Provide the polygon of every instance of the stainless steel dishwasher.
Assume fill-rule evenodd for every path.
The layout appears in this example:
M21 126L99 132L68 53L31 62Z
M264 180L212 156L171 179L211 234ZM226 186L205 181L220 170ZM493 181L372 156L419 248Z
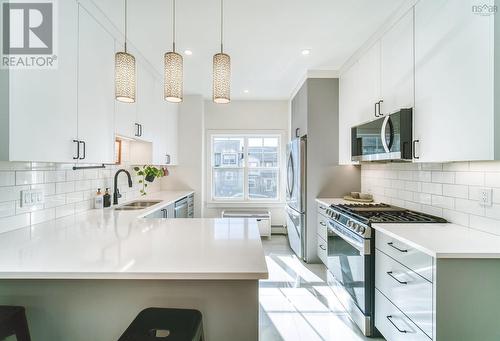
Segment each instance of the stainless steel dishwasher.
M188 218L188 201L187 197L185 197L175 202L175 218Z

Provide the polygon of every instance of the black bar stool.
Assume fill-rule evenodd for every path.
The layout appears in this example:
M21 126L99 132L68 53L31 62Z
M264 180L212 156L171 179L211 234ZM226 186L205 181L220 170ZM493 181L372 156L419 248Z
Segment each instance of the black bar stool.
M15 335L17 340L18 341L31 341L26 317L25 312L25 308L20 306L0 306L0 341L9 336Z
M204 341L202 318L201 312L197 310L185 309L161 308L147 308L140 312L119 339L118 341L158 341L162 340L169 341Z

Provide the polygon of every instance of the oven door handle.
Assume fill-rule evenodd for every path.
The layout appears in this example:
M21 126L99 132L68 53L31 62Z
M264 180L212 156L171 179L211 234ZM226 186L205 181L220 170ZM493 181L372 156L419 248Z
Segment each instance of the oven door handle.
M361 255L370 255L370 241L365 239L364 243L360 243L352 238L343 233L332 226L332 222L329 222L330 226L328 226L328 229L332 231L333 233L337 235L353 247L359 251Z

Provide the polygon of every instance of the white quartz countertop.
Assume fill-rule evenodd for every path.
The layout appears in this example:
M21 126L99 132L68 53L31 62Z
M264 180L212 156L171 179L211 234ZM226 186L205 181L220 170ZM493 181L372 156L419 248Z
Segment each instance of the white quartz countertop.
M420 251L437 258L460 258L464 259L477 258L500 258L500 236L496 236L491 234L479 231L459 225L450 223L440 224L403 224L373 224L372 227L376 230L388 235L393 238L401 241Z
M150 193L141 200L161 200L161 203L144 210L128 211L119 211L111 209L95 210L13 231L0 234L0 278L21 279L153 279L176 280L254 280L268 278L268 273L256 219L156 219L142 218L148 214L193 192L187 191Z

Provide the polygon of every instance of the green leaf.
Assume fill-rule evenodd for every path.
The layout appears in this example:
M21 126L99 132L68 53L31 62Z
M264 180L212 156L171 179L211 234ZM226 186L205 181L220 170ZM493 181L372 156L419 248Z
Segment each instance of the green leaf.
M138 183L143 183L143 180L139 180Z
M136 172L140 170L140 168L138 167L134 167L134 169Z

